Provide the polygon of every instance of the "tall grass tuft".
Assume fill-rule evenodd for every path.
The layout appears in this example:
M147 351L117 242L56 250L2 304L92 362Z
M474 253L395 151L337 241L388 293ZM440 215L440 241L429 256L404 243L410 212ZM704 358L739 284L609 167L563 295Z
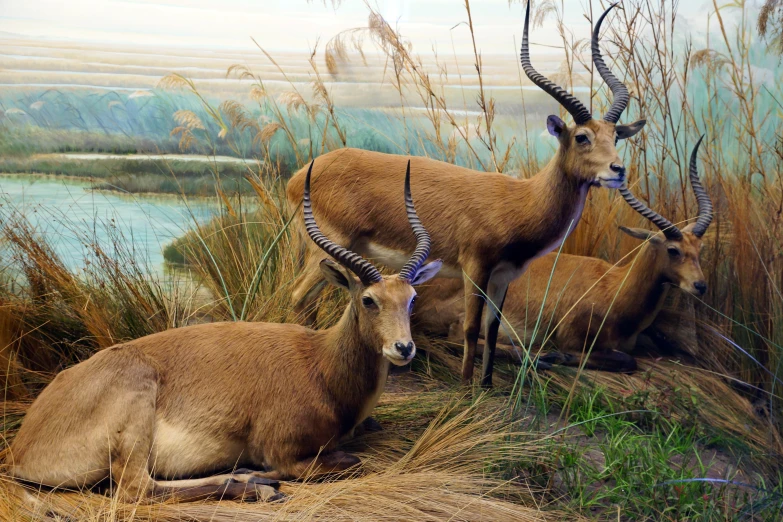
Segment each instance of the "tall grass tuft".
M84 266L77 272L69 270L44 237L23 215L13 209L3 210L0 218L3 254L9 256L13 262L4 269L4 284L0 288L0 313L7 328L4 333L16 347L14 354L15 360L30 372L24 376L37 385L50 379L54 373L89 356L95 351L117 343L186 324L189 314L189 297L183 295L176 281L163 282L149 276L151 270L133 249L132 239L125 237L112 222L95 224L107 229L109 244L102 244L74 223L69 231L67 219L62 233L74 234L84 247Z

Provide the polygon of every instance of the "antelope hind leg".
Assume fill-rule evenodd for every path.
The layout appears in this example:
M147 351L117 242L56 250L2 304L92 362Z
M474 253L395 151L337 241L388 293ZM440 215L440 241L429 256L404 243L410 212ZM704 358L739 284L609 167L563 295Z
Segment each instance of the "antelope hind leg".
M129 416L125 424L125 431L117 449L117 454L111 465L112 480L117 483L118 497L127 502L154 499L172 499L183 502L216 499L255 501L259 500L272 501L284 498L283 494L266 481L249 474L236 476L231 474L220 475L198 479L160 481L152 479L148 469L150 449L152 441L152 427L154 423L154 408L149 408L150 415L145 415L146 411L137 411L136 416Z
M231 475L220 475L198 479L167 481L155 481L150 474L150 457L154 433L157 391L157 386L152 377L151 369L138 364L134 372L128 372L130 377L143 376L135 382L127 378L122 383L128 393L115 395L116 410L124 413L123 417L114 418L114 429L122 433L112 450L113 456L110 469L112 481L117 484L117 497L127 502L147 501L152 499L169 498L184 502L211 499L277 500L284 497L274 487L251 480L240 482Z

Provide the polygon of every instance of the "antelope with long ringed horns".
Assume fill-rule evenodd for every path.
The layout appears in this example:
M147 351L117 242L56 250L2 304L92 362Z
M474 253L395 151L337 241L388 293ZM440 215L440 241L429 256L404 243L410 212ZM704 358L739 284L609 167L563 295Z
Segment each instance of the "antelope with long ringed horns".
M600 26L611 7L599 18L592 36L592 56L596 68L614 94L612 106L602 120L596 120L579 100L534 70L530 62L528 36L530 6L528 2L521 51L522 66L529 78L561 104L574 117L574 125L568 126L557 115L547 117L547 129L560 142L555 156L540 172L528 179L515 179L499 173L483 173L427 158L412 158L415 174L412 184L421 217L432 237L432 254L445 262L441 276L463 279L465 300L463 380L471 380L486 294L490 303L485 318L486 343L484 352L482 385L491 386L494 351L499 323L498 312L502 307L509 283L521 275L531 261L547 253L560 244L579 222L590 186L621 187L625 181L625 169L616 149L616 140L630 138L643 128L644 119L628 125L616 124L629 100L628 91L603 63L598 44ZM353 149L340 149L322 156L312 178L319 184L319 215L325 230L340 244L394 269L404 261L403 253L412 247L404 214L397 209L393 175L406 160L399 156ZM311 249L304 271L293 293L295 309L314 320L314 303L325 281L318 268L323 255ZM292 205L301 200L306 171L300 170L290 180L287 187L288 200Z
M410 173L406 174L404 197L408 220L416 239L416 250L397 276L383 276L372 264L328 239L317 227L310 205L310 164L304 190L304 222L311 240L333 258L320 263L325 279L349 292L351 300L337 325L319 332L298 325L241 322L204 324L165 331L105 349L87 360L61 372L31 405L6 459L15 479L51 487L83 488L111 479L121 500L134 501L154 497L193 500L211 498L279 499L276 481L347 469L359 462L356 457L334 449L337 441L370 415L384 387L389 364L404 365L412 359L416 350L410 334L410 314L416 293L412 287L433 277L441 266L439 260L425 265L431 243L415 212L410 192ZM233 470L234 466L246 466L265 471ZM205 478L190 478L222 472Z
M701 296L708 290L700 264L702 238L712 220L712 202L699 180L696 161L701 138L692 151L689 177L698 205L698 216L695 222L681 229L642 203L626 187L619 190L628 204L658 228L660 232L620 227L623 232L646 243L623 264L616 265L597 258L564 254L551 253L533 262L524 276L511 284L504 309L504 317L516 335L527 344L540 344L545 348L558 350L540 357L539 361L575 366L584 364L586 368L622 372L634 371L637 367L636 360L629 353L634 349L639 334L653 323L664 302L668 291L673 285L692 295ZM462 286L447 280L433 281L421 290L413 326L429 333L457 337L451 332L458 323L463 312ZM589 355L585 361L581 353L592 346Z

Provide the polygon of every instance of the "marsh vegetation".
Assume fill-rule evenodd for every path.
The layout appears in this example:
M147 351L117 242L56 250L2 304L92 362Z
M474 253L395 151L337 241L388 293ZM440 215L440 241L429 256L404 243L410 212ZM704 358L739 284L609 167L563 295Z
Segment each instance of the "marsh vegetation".
M745 3L708 7L713 39L699 44L683 36L683 25L669 4L630 0L606 27L605 50L633 93L627 119L647 118L647 128L620 148L634 194L678 226L695 214L696 203L688 187L688 154L699 136L706 133L698 170L715 205L715 221L705 237L701 260L709 290L701 299L675 291L648 332L654 344L651 355L638 357L640 371L627 375L558 367L538 373L531 362L540 347L507 328L503 335L523 353L523 364L501 363L492 393L458 385L461 347L439 338L416 337L419 353L410 372L393 376L374 416L385 429L350 441L347 446L364 460L361 469L342 478L284 484L290 500L281 505L231 503L126 505L94 492L50 492L25 489L4 477L0 485L0 518L10 520L224 520L249 519L408 520L775 520L783 507L783 139L778 55L754 34L758 12ZM198 75L182 70L148 86L150 95L106 94L95 110L95 96L54 90L18 92L3 100L0 171L87 177L94 188L176 194L187 217L187 228L168 249L167 258L187 267L188 275L163 274L138 254L134 235L101 219L88 228L65 214L56 228L85 247L79 263L65 262L52 234L43 234L35 217L8 203L0 206L3 257L0 266L0 364L4 370L3 449L11 441L32 399L59 371L115 343L175 327L211 321L301 322L290 310L292 284L301 269L302 240L291 226L294 210L285 201L285 182L291 173L324 152L346 146L429 157L482 170L529 177L545 163L556 146L538 133L553 105L520 79L513 90L492 90L479 80L490 66L479 54L468 58L477 74L466 91L450 57L421 56L377 13L370 10L368 26L335 36L290 71L262 50L256 63L238 66L227 56L218 67L234 81L235 96L202 90ZM590 194L581 222L563 245L562 252L620 261L638 254L638 242L626 238L616 226L651 227L618 196L604 189ZM382 62L393 108L344 107L330 83L344 71L362 75L362 57L352 45L361 43L372 64ZM584 40L559 23L565 56L558 78L595 112L605 110L610 95L584 62ZM103 159L90 165L35 154L69 153L193 153L250 159L244 162ZM318 325L334 324L346 300L334 290L320 298ZM538 15L562 21L562 2L542 2ZM210 196L211 219L196 218L199 197Z

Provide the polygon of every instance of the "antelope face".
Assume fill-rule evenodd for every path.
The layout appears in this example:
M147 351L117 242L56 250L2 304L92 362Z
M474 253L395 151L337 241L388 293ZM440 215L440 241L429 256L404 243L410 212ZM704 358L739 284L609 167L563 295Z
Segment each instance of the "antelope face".
M327 281L337 286L347 289L351 293L352 307L357 312L362 338L366 343L377 347L377 351L395 365L402 366L410 362L415 355L416 349L410 332L410 318L416 297L413 285L424 283L436 275L441 266L440 261L431 262L419 269L412 280L403 279L397 276L383 276L379 281L365 286L345 268L328 259L321 262L320 267Z
M678 285L681 289L694 295L701 296L706 293L707 287L699 260L702 243L701 239L712 221L713 206L710 198L701 183L697 169L697 152L705 136L701 135L691 153L689 172L689 178L698 204L698 216L695 222L680 230L676 225L648 207L640 201L626 188L620 188L619 193L633 209L654 224L663 233L660 234L642 229L633 229L620 226L621 231L637 239L648 240L656 251L656 271L670 282Z
M608 188L619 188L626 183L626 170L616 148L618 140L628 138L639 132L646 122L641 120L629 125L616 125L610 122L592 119L582 124L569 127L557 116L548 116L547 127L550 133L558 138L562 150L565 170L576 175L579 181Z
M357 308L360 316L360 323L369 327L372 339L377 339L378 345L383 356L393 364L400 366L404 365L411 361L415 355L416 349L411 336L410 325L410 318L416 297L416 293L410 283L394 277L384 277L383 280L364 289L358 296Z
M700 252L702 245L702 240L691 231L695 225L691 224L681 230L682 237L678 239L668 239L662 234L642 229L619 227L623 232L638 239L649 241L651 248L656 249L658 262L659 272L667 282L677 285L682 290L700 297L706 293L707 287L700 264Z
M665 251L665 257L667 265L665 272L666 277L674 284L678 285L682 290L697 296L703 296L707 290L707 285L700 264L700 252L702 245L702 240L691 232L692 224L682 230L682 240L670 240L664 241L662 246Z

